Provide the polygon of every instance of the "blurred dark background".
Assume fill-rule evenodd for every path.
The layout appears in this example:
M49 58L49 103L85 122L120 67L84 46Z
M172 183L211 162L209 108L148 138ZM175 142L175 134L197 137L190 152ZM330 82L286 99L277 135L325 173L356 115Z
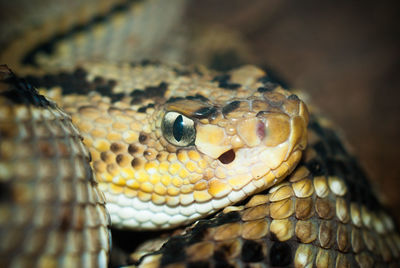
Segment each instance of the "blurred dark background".
M191 24L209 28L223 27L240 33L241 37L248 47L246 53L250 54L246 60L272 69L292 87L301 89L309 93L313 102L341 128L356 155L369 175L374 181L381 198L390 208L400 224L400 165L399 161L400 137L400 43L399 4L395 1L319 1L315 0L297 1L256 0L252 1L232 0L204 0L191 2L187 16Z

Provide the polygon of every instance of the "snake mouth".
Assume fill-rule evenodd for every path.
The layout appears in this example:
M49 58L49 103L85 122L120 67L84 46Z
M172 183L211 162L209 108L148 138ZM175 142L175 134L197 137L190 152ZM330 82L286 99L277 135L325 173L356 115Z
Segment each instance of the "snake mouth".
M222 164L228 164L234 161L234 160L236 156L235 151L232 149L230 149L219 156L218 159Z

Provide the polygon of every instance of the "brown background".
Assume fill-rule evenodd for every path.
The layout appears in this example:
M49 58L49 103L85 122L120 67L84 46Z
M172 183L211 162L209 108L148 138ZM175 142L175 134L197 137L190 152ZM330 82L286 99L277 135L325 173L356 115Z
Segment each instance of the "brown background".
M237 0L205 0L191 2L187 18L195 25L202 25L208 28L224 26L240 32L247 43L253 56L251 62L271 68L292 87L302 89L308 92L314 103L342 129L357 156L380 192L384 202L388 204L400 224L400 165L399 158L400 140L400 28L398 22L400 11L395 1L320 1L314 0L298 1L282 0L284 1L264 0L245 1Z

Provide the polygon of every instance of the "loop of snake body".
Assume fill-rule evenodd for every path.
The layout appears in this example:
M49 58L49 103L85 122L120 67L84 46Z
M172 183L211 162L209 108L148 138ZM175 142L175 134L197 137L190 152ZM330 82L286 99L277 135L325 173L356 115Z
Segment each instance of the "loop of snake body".
M160 44L162 39L176 23L182 1L150 1L120 1L114 5L104 1L78 14L60 19L63 23L48 23L34 27L13 40L0 53L0 68L0 267L102 267L127 265L145 267L364 267L386 266L395 267L400 266L400 238L395 225L375 196L368 181L356 161L346 150L330 123L314 114L296 94L283 88L258 67L247 65L222 74L201 66L183 67L179 64L154 61L132 61L138 58L129 51L146 51L150 43ZM123 230L124 241L110 234L110 227ZM131 254L120 260L114 252L121 249ZM114 49L125 43L125 50ZM171 237L169 229L176 229Z

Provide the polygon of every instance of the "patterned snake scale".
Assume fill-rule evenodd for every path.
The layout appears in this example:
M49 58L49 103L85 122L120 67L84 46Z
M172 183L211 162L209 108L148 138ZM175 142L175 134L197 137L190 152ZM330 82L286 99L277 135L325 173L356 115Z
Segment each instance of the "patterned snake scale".
M223 73L210 70L200 65L186 66L139 59L155 56L168 61L172 53L179 62L183 50L177 45L175 54L163 47L164 41L177 26L184 2L180 0L172 1L150 0L146 1L100 1L82 8L74 14L33 26L19 34L0 51L0 74L0 267L222 267L400 267L400 237L394 222L379 202L357 161L350 155L329 121L319 116L292 91L284 89L261 69L248 65Z

